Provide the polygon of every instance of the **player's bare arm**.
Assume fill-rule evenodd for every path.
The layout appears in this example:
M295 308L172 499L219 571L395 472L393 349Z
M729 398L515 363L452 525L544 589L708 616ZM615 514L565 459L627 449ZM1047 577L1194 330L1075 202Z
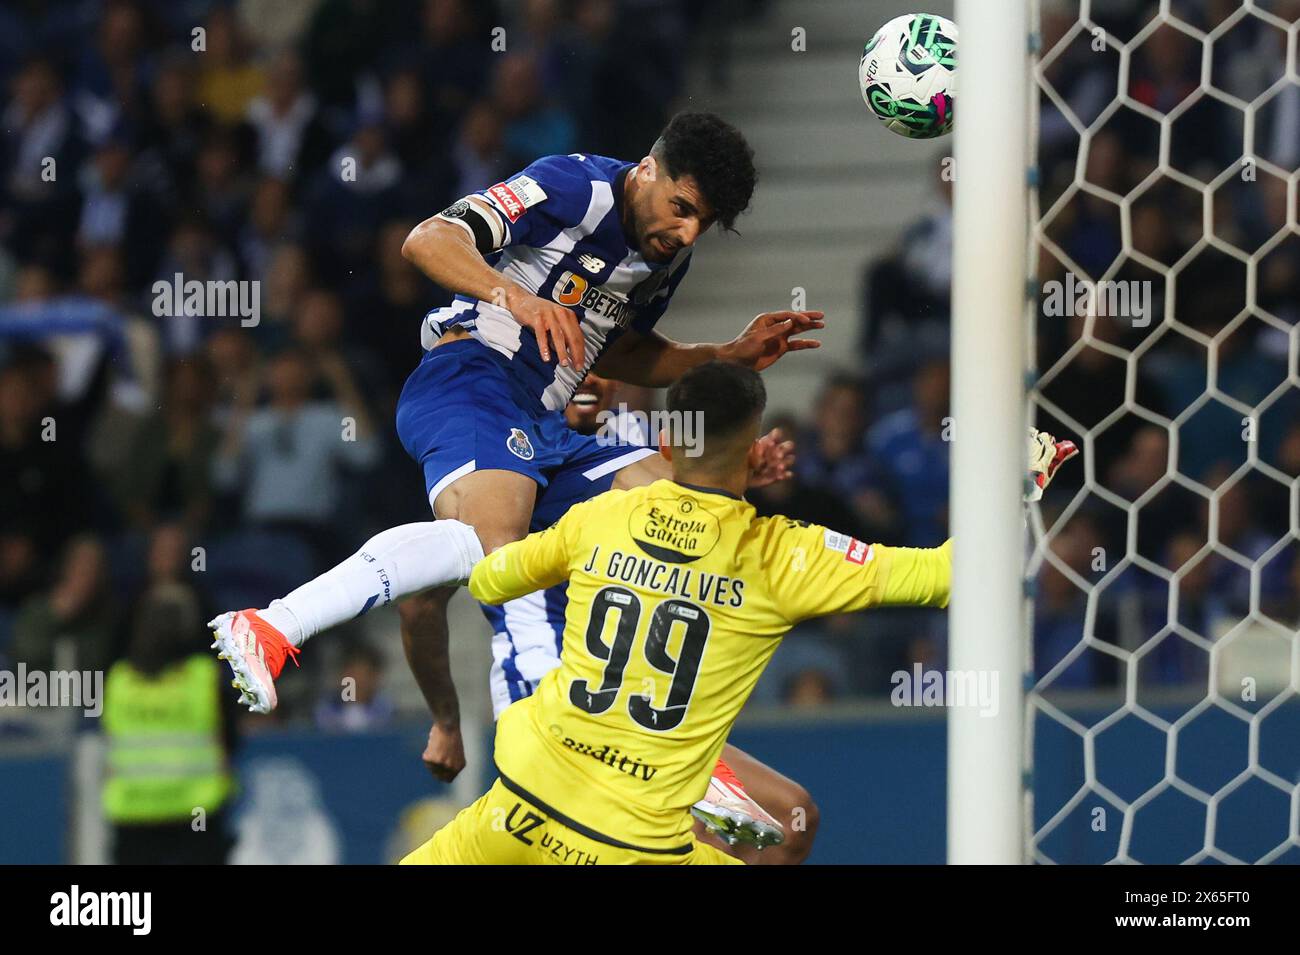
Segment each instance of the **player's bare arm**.
M534 331L543 360L549 361L553 353L562 365L582 367L585 360L585 347L577 316L570 309L532 294L488 264L480 253L471 233L443 214L425 219L408 236L402 248L403 256L434 282L450 291L505 306L520 324ZM487 204L477 197L471 196L460 201L487 210Z
M449 588L438 588L408 597L398 605L402 643L407 662L434 719L422 758L434 777L444 782L451 782L466 765L461 733L459 699L450 667L449 632L445 610L446 602L453 591Z
M649 387L666 387L691 368L715 359L743 364L761 372L788 352L820 347L820 340L794 337L819 330L825 326L823 313L819 311L778 311L760 314L731 342L719 344L687 344L674 341L656 332L645 335L630 331L613 344L600 359L595 370L601 375Z

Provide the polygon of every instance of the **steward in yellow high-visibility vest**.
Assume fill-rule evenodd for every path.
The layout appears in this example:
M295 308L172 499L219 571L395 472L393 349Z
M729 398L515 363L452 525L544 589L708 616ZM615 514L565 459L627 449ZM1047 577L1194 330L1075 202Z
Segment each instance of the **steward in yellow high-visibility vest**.
M202 633L196 598L190 590L173 585L147 595L137 611L130 654L110 668L105 686L102 725L108 745L102 809L115 831L115 861L122 863L222 862L230 849L224 812L235 786L229 763L231 718L224 700L222 671L211 655L195 648L195 635Z
M223 807L233 788L222 737L218 663L208 654L196 654L152 677L139 672L130 662L122 661L110 668L106 684L103 725L108 737L108 774L104 792L104 808L109 821L116 823L190 821L195 807L210 812Z

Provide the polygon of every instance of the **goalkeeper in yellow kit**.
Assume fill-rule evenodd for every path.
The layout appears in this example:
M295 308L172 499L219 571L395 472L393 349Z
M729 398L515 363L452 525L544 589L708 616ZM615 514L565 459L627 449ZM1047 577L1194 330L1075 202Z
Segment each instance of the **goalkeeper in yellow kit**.
M741 366L712 361L688 372L668 390L668 410L702 423L702 452L693 457L669 441L661 448L672 464L673 478L628 491L611 491L575 506L549 529L503 547L476 564L468 585L475 599L495 604L569 580L562 663L544 677L536 692L505 710L497 724L495 755L499 778L486 794L404 859L404 863L497 864L737 864L737 860L695 839L689 808L702 796L728 733L782 637L793 625L808 618L889 605L946 606L950 588L950 543L927 549L885 547L783 517L759 518L743 497L766 398L759 374ZM1043 484L1074 448L1042 436Z

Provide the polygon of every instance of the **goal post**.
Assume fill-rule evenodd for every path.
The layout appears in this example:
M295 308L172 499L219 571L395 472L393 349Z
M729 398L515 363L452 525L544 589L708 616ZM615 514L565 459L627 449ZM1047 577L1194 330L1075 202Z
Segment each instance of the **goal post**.
M1028 0L957 0L955 17L960 45L954 152L954 276L953 281L951 527L953 538L953 583L949 620L949 668L954 674L985 679L995 691L995 706L951 705L948 711L947 788L947 859L954 864L1017 864L1023 861L1022 803L1024 628L1023 598L1024 526L1022 498L1026 467L1024 310L1028 243L1029 37Z

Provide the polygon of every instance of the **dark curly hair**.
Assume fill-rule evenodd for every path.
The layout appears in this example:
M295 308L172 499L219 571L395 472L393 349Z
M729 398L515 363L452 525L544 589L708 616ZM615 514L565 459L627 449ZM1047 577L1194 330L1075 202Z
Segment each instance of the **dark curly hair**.
M743 427L762 415L766 405L766 392L761 376L749 367L717 360L712 360L687 371L670 386L667 393L667 409L674 414L697 416L703 425L703 437L706 444L714 440L724 443L739 433Z
M748 208L757 179L752 150L739 130L715 114L706 112L680 112L671 119L652 148L651 154L664 165L669 176L676 178L687 175L693 177L724 230L733 231L735 219Z

